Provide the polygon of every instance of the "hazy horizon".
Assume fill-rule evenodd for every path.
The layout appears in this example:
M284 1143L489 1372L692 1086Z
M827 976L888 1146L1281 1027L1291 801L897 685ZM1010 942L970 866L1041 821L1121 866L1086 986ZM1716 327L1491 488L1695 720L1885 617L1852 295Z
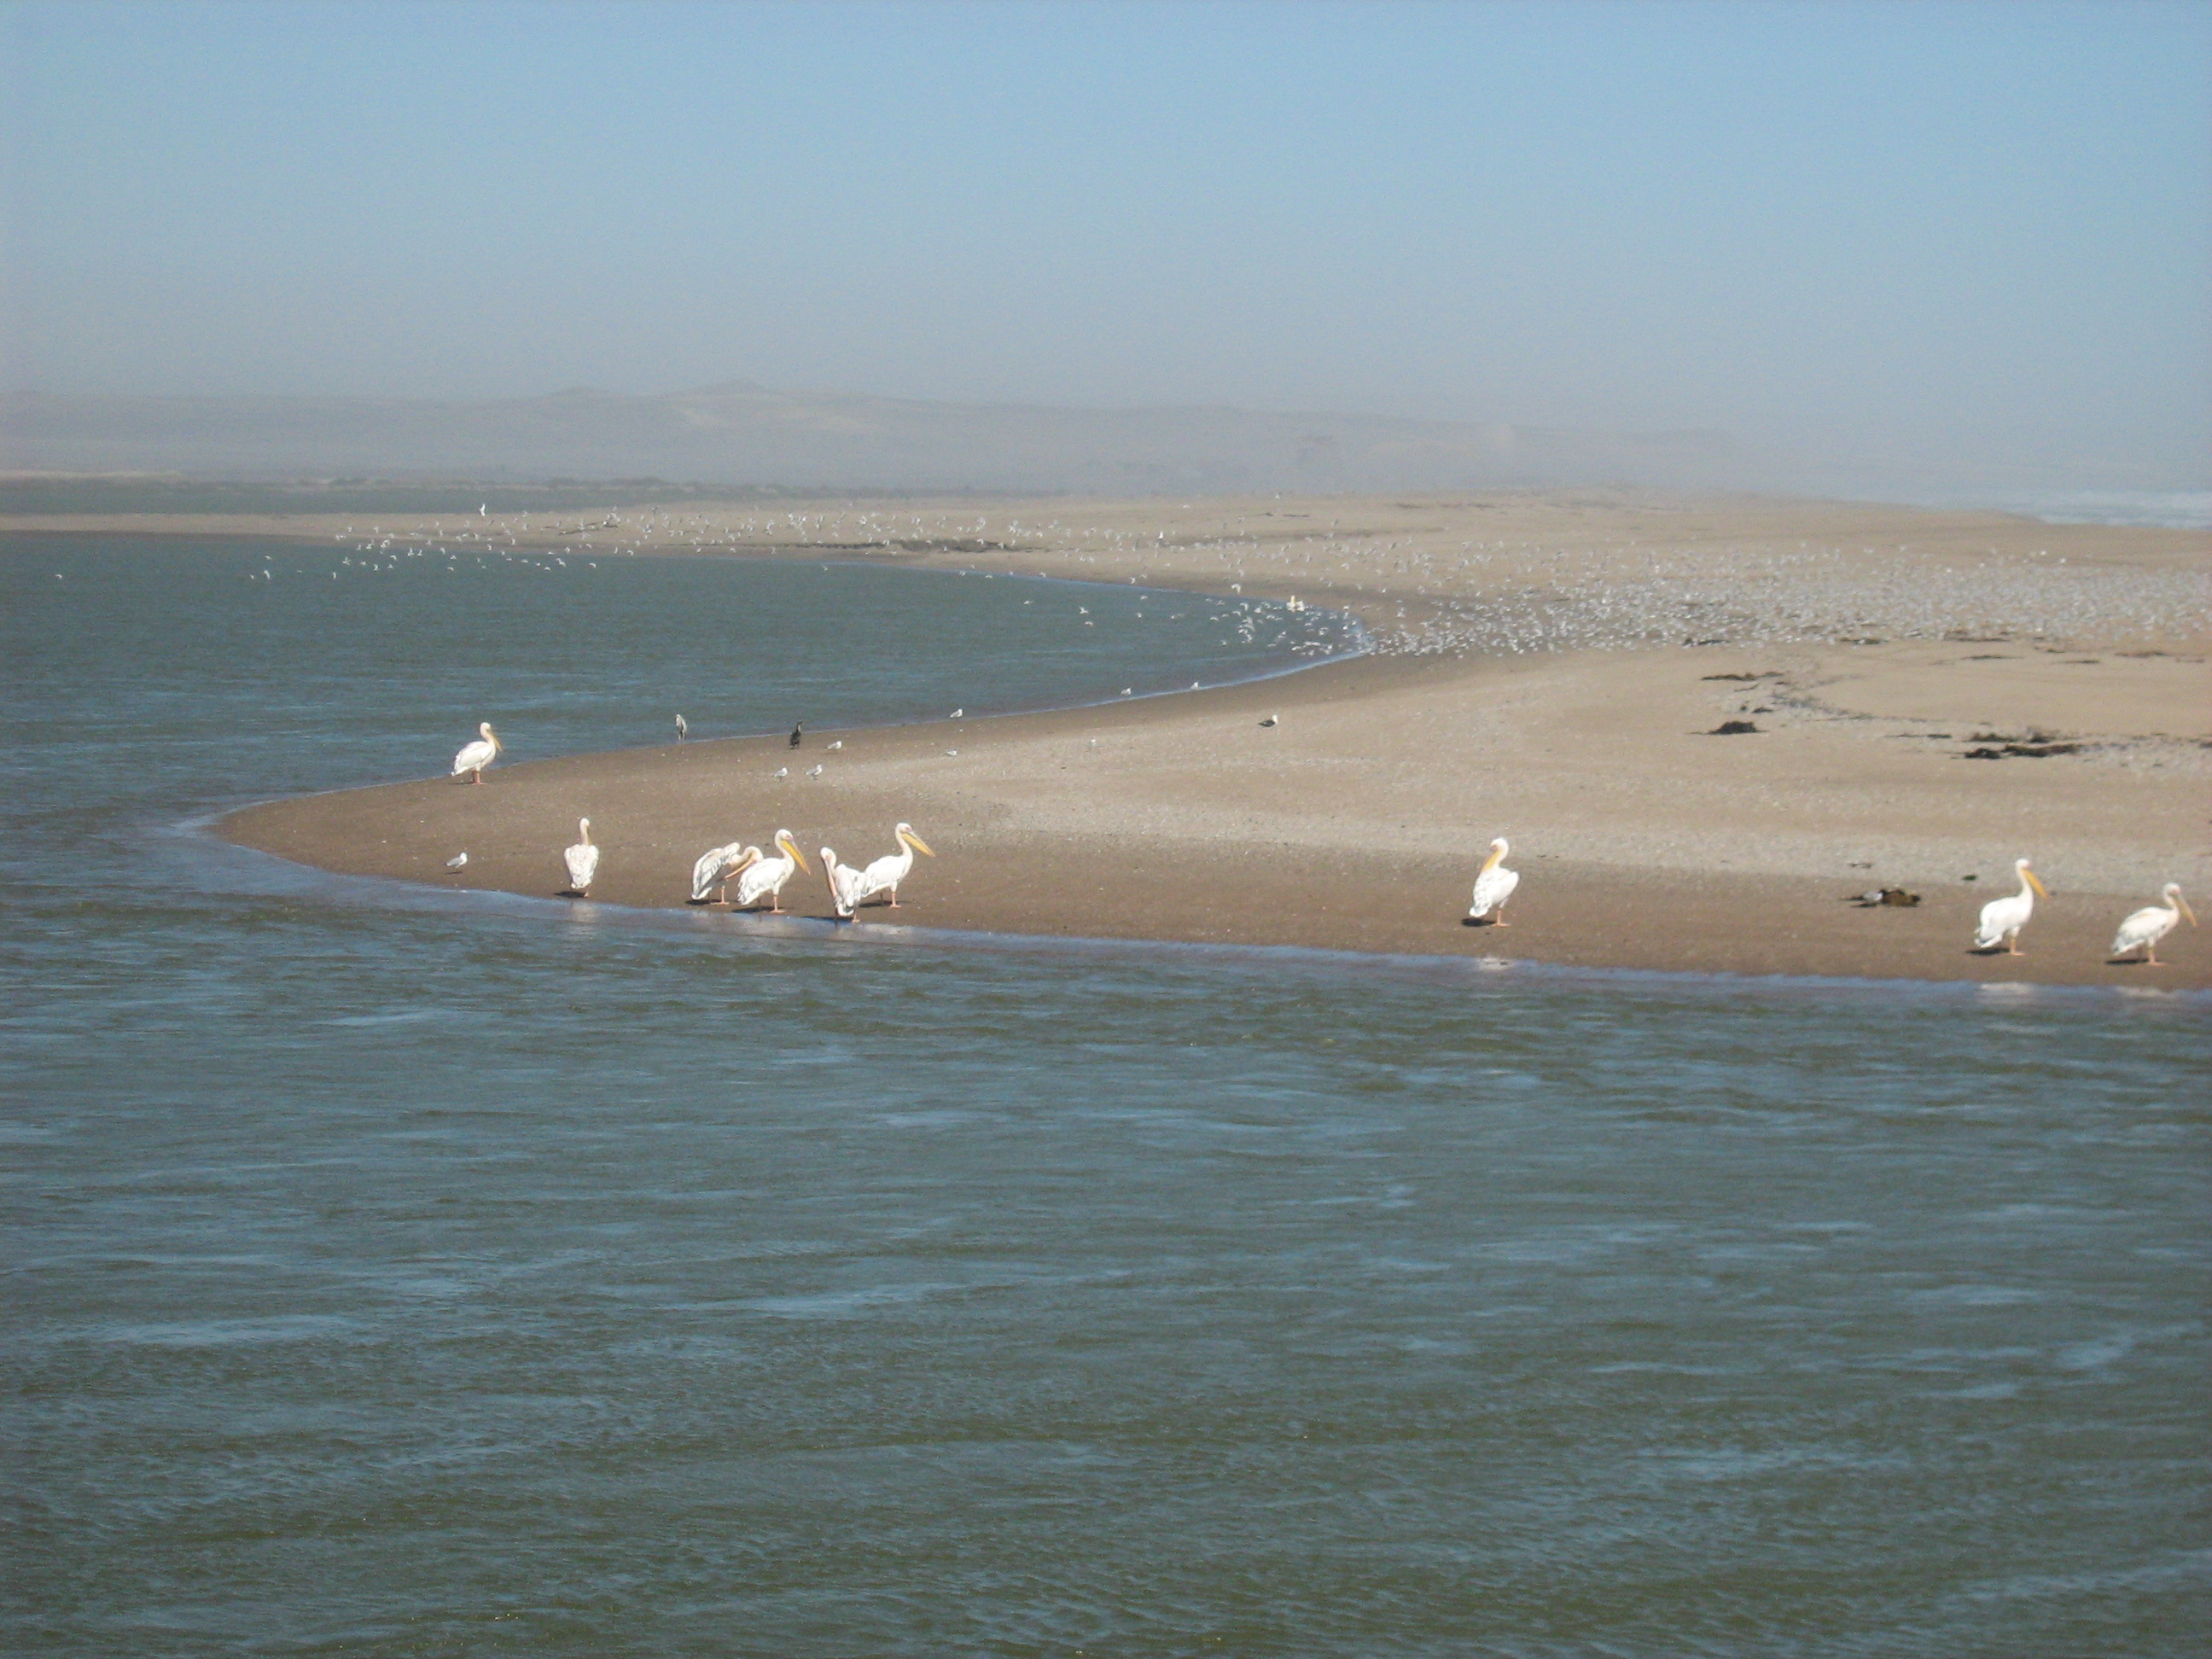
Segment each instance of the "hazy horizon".
M1218 410L1488 424L1590 434L1704 431L1838 472L2039 482L2051 488L2202 488L2212 475L2212 9L2198 5L410 5L71 4L10 0L5 29L4 386L66 395L512 400L585 385L647 398L738 381L879 398L1079 411Z

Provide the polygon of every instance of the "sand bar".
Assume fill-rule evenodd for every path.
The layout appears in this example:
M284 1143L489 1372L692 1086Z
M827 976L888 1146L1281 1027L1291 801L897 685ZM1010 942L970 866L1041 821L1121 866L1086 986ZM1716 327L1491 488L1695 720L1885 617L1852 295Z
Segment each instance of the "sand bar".
M857 864L890 849L890 823L912 820L943 856L921 861L898 909L863 923L1527 959L1589 966L2199 988L2212 985L2212 931L2172 934L2160 969L2106 966L2113 926L2169 879L2212 898L2206 586L2212 539L2201 532L2047 525L2004 515L1814 502L1694 501L1583 492L1418 500L830 503L527 520L66 522L70 527L442 545L870 559L1231 592L1351 609L1374 634L1376 654L1277 681L1091 709L814 735L804 754L824 775L777 780L781 738L739 739L503 766L480 788L429 781L250 808L223 826L239 841L331 869L545 895L561 886L559 852L586 813L607 851L594 898L623 904L682 904L690 862L708 845L787 827ZM1974 915L2027 853L2052 888L2015 958L1966 953ZM1503 929L1461 925L1483 842L1508 835L1524 880ZM1846 896L1882 885L1919 891L1918 908L1859 910ZM828 915L825 890L801 877L790 893L804 915ZM471 861L459 878L441 866L463 845Z

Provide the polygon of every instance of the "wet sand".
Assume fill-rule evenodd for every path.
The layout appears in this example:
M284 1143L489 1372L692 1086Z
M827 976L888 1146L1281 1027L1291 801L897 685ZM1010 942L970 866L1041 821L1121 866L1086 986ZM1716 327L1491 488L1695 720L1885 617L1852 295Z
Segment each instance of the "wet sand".
M1376 654L1267 683L1081 710L810 736L795 756L779 735L500 766L481 788L434 780L249 808L222 826L234 840L331 869L550 896L564 884L559 854L586 814L605 851L596 901L680 906L697 853L736 837L764 844L779 826L857 865L891 849L890 824L909 819L942 856L920 860L897 909L866 909L862 922L1049 935L1275 945L1669 969L2202 988L2212 985L2212 934L2180 927L2155 968L2106 964L2114 926L2169 879L2212 898L2204 586L2212 537L1850 504L1674 501L1585 493L1419 501L932 503L625 513L620 526L492 520L375 526L378 539L765 556L862 557L1301 599L1356 611L1376 636ZM1974 917L2027 854L2051 887L2015 957L1969 954ZM1490 836L1503 834L1524 878L1502 927L1463 926L1469 885ZM1857 909L1848 896L1882 885L1920 892L1915 908ZM830 914L818 872L787 890L799 915ZM191 528L301 538L309 526L282 520Z

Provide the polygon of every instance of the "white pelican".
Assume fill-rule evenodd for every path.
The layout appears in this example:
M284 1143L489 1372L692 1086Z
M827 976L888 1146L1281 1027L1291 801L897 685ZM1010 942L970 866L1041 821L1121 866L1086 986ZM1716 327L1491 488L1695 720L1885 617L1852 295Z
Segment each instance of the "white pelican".
M1515 890L1520 879L1519 872L1505 868L1502 863L1509 850L1509 842L1501 836L1490 842L1490 850L1474 886L1469 918L1480 920L1497 911L1492 925L1505 926L1501 908Z
M598 866L600 849L591 842L588 817L579 821L580 842L564 849L563 855L569 878L569 891L579 896L586 896Z
M787 829L776 831L772 843L782 856L772 858L763 856L755 848L755 860L743 871L734 906L738 909L750 908L763 896L769 897L771 912L781 914L780 892L795 867L807 868L790 830Z
M836 914L841 919L850 920L861 897L866 878L863 872L839 863L833 848L824 847L818 850Z
M2188 906L2178 884L2167 883L2161 889L2160 896L2167 902L2164 906L2148 906L2129 915L2121 924L2108 953L2115 959L2139 947L2144 951L2147 965L2160 965L2155 955L2155 946L2185 914L2192 926L2198 925L2192 911Z
M710 890L718 890L714 902L726 902L728 881L762 856L758 848L737 842L709 849L696 860L693 872L690 902L696 903L708 902Z
M1973 948L1978 951L1991 951L2002 942L2007 946L2008 955L2021 955L2017 942L2018 934L2031 918L2035 895L2050 896L2030 866L2028 858L2017 859L2014 866L2022 883L2017 895L1991 901L1982 908Z
M489 722L481 722L479 727L480 738L464 745L454 756L451 775L457 777L468 774L471 783L481 784L483 772L501 751L502 746Z
M898 908L896 895L898 885L911 871L915 850L933 857L933 851L915 834L908 823L902 822L896 825L893 832L900 850L872 861L862 872L863 888L856 902L863 902L882 892L889 893L889 908Z

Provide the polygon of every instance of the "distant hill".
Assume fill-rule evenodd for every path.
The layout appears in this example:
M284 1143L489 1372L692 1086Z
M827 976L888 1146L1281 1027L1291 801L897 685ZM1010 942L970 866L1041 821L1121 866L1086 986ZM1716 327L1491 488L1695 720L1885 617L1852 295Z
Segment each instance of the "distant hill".
M1218 406L1092 410L927 402L834 392L791 392L737 382L660 396L631 396L584 387L530 398L470 402L362 398L91 397L23 392L0 396L0 467L21 472L157 472L197 478L663 479L714 487L769 486L884 491L1064 491L1120 495L1263 490L1421 490L1563 483L1624 483L1677 488L1752 487L1773 479L1772 462L1714 430L1612 434L1330 414L1279 414Z

